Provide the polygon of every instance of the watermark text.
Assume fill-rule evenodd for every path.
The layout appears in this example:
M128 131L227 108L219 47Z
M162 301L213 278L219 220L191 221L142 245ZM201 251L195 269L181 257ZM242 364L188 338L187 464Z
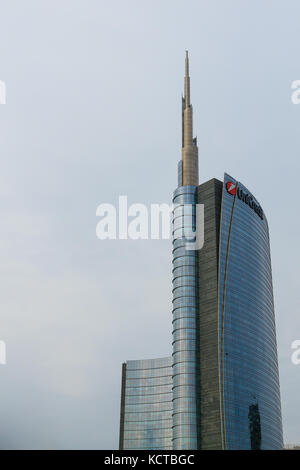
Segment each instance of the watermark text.
M0 340L0 365L6 365L6 345L4 341Z
M6 85L4 81L0 80L0 104L6 104Z
M291 360L294 365L300 365L300 340L296 340L292 342L291 348L296 351L294 351L291 357Z
M204 204L196 204L169 205L165 203L161 204L151 204L149 209L145 204L135 203L128 206L127 196L119 196L118 207L108 203L103 203L98 206L96 212L96 216L101 218L96 227L96 235L101 240L125 240L129 239L134 240L182 239L186 240L185 246L187 250L200 250L204 244Z

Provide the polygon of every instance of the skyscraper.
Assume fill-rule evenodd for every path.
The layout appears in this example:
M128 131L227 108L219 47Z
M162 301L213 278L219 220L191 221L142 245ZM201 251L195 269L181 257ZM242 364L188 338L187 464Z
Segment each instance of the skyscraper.
M182 157L178 167L178 186L173 196L173 355L167 358L139 361L129 361L123 365L121 403L120 449L172 449L176 450L227 449L283 449L283 444L278 367L268 223L262 208L252 193L240 182L225 173L223 182L213 179L198 185L198 153L197 142L193 135L193 120L190 93L189 58L186 52L184 97L182 101ZM187 242L195 230L197 204L204 204L204 247L198 250L187 249Z

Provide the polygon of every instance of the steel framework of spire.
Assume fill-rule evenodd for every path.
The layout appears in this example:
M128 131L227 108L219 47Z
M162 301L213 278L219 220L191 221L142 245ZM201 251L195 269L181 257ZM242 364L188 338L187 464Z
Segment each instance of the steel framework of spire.
M188 51L186 51L185 64L184 94L182 102L183 104L182 117L183 121L182 128L182 178L182 184L196 186L198 185L198 149L196 139L193 138L193 110L190 101L190 87L189 64L189 60Z

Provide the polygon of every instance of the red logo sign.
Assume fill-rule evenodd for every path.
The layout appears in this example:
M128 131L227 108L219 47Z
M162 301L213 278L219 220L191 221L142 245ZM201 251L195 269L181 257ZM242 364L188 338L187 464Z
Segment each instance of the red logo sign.
M228 181L226 184L226 188L229 194L234 195L236 195L237 189L236 183L231 182L233 181Z

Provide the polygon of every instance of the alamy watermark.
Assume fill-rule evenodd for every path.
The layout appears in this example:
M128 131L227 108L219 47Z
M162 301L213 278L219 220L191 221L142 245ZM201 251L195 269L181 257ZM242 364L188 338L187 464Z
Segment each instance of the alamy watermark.
M6 85L4 81L0 80L0 104L6 104Z
M101 218L96 227L96 235L101 240L125 240L129 239L134 240L145 240L149 239L153 240L174 238L175 239L184 239L186 243L185 246L187 250L198 250L202 248L204 244L204 204L198 204L169 205L165 203L161 204L151 204L149 209L145 204L135 203L128 206L128 201L127 196L119 196L118 208L112 204L103 203L98 206L96 212L96 216Z
M295 365L300 365L300 340L296 340L292 342L291 348L295 350L292 355L291 358L292 363Z
M294 80L291 85L291 88L293 91L291 95L291 100L293 104L300 104L300 80Z
M4 341L0 340L0 365L5 365L6 363L6 343Z

